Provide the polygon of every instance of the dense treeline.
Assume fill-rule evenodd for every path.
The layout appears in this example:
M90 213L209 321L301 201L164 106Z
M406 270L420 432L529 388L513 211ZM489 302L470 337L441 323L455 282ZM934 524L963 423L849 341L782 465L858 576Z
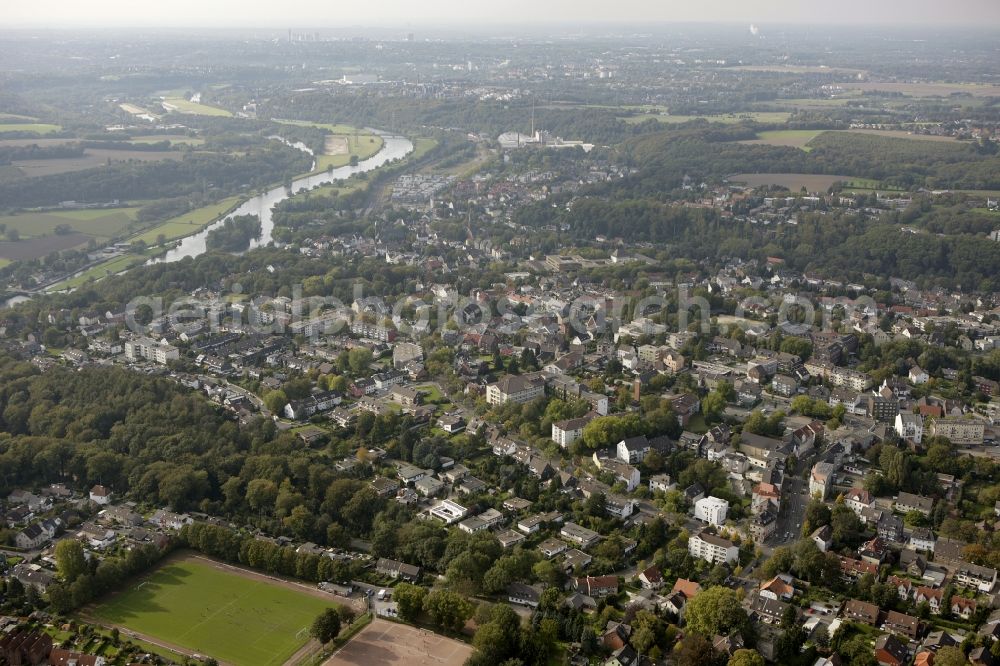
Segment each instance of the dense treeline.
M337 560L306 552L298 553L295 548L282 546L270 540L253 536L227 527L204 523L193 523L182 528L178 535L178 545L196 550L212 557L232 563L241 564L273 574L288 576L312 582L351 580L360 574L363 567L357 560Z
M17 146L0 146L0 165L8 165L15 161L24 160L31 160L80 157L84 152L84 147L78 143L68 143L64 144L40 146L36 144Z
M530 132L533 111L531 99L505 103L482 101L385 98L372 94L336 95L325 90L298 94L291 98L275 98L257 112L274 117L345 122L360 127L376 127L393 130L403 127L416 128L430 127L443 128L458 128L485 133L493 138L506 131ZM575 107L562 108L538 106L534 109L535 125L569 139L578 139L603 143L613 143L651 131L660 126L655 120L634 126L619 119L614 109Z
M261 232L261 223L258 215L242 215L226 219L221 226L212 229L207 233L206 244L207 248L233 252L247 250L252 240L259 237Z
M1000 158L977 150L973 144L924 141L846 132L831 132L820 135L810 142L810 152L790 147L736 143L738 139L753 138L745 135L747 128L707 128L691 124L681 128L631 139L622 146L622 154L640 169L640 174L607 187L616 196L659 196L679 186L685 174L697 180L716 181L736 173L808 173L870 178L907 189L919 188L1000 189Z
M64 614L81 607L105 594L120 589L123 581L132 576L148 570L158 562L171 550L170 544L163 550L153 545L142 545L127 551L124 555L94 558L82 563L81 571L68 572L61 559L57 548L57 555L63 580L52 584L46 590L51 607L55 612ZM79 557L83 559L82 548Z
M732 256L762 260L769 256L781 256L792 270L817 271L834 278L856 281L867 275L889 275L924 283L990 291L1000 288L1000 245L972 235L940 236L902 232L899 224L869 220L840 213L822 215L814 213L799 214L799 224L775 228L743 222L723 220L712 210L686 208L645 198L612 201L597 197L586 197L573 202L571 211L553 207L547 202L526 207L517 212L517 222L535 228L567 222L574 238L587 239L602 235L665 245L671 255L695 260L716 259Z
M40 177L17 183L0 184L0 201L11 207L25 207L51 205L60 201L102 202L117 199L151 199L182 196L218 190L232 192L248 187L258 188L286 180L311 168L311 158L303 152L272 141L264 147L249 150L241 155L189 153L182 160L139 164L131 163L116 163L96 169Z

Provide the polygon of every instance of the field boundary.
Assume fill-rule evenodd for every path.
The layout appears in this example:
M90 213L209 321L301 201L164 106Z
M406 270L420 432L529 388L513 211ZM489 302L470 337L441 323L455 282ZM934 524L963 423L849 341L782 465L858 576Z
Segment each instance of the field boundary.
M358 612L363 606L364 599L348 599L328 593L313 585L227 563L190 550L185 549L170 554L151 568L124 581L118 588L81 609L75 614L82 620L110 629L118 629L124 636L136 639L179 655L188 657L212 655L224 666L240 666L230 661L226 662L214 652L213 646L225 652L224 647L205 642L204 624L241 601L237 587L237 597L213 609L210 615L193 625L177 627L182 631L166 634L150 633L152 626L137 622L137 626L131 626L129 616L118 615L102 616L100 609L118 603L133 603L126 599L118 600L121 596L141 588L164 568L185 563L248 581L253 581L254 585L245 585L248 594L262 584L273 589L284 589L285 593L304 594L320 602L317 608L347 606ZM285 642L294 633L294 643L303 642L282 661L269 662L289 666L306 661L323 647L310 636L302 635L309 630L307 622L301 626L287 627L287 634L283 633ZM203 629L196 640L191 632L199 632L199 626ZM182 641L193 647L182 645ZM237 653L230 654L230 659Z

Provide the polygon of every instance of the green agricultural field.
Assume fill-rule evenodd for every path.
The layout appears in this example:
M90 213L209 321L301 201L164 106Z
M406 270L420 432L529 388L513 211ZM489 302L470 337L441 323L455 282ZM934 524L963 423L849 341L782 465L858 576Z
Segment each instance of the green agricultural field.
M230 197L217 203L209 205L169 219L128 240L135 242L141 240L148 245L157 244L159 238L162 234L168 242L194 234L226 213L239 202L240 197Z
M421 158L438 145L438 141L434 138L422 137L417 137L414 143L414 150L408 157L408 159L417 160Z
M324 153L316 156L316 165L313 173L320 173L332 168L338 168L348 165L354 156L360 161L370 158L380 151L384 144L382 137L349 125L290 120L274 119L278 123L288 125L314 127L328 131Z
M32 132L38 134L47 134L61 131L62 127L56 124L40 123L6 122L0 124L0 134L19 132Z
M125 208L57 211L52 211L0 216L0 224L5 225L6 229L16 229L22 238L36 237L55 234L55 228L64 225L75 231L100 239L109 239L120 235L128 230L129 226L135 219L138 207Z
M122 272L146 262L149 258L145 255L125 254L99 263L79 275L48 286L45 291L50 293L68 290L77 288L89 282Z
M146 577L128 582L128 587L93 608L89 614L101 622L119 627L229 663L244 666L280 666L309 640L308 629L315 617L325 609L336 605L308 592L255 576L224 570L210 563L189 560L167 564Z
M129 139L129 143L138 144L150 144L168 141L173 145L185 145L200 146L204 144L205 140L199 137L192 137L181 135L150 135L148 136L140 136Z
M274 122L287 125L306 126L315 127L326 130L332 134L339 135L346 135L362 131L350 125L340 124L323 123L306 121L279 119L274 119Z
M232 113L224 109L190 101L182 97L167 97L163 101L164 108L168 111L175 111L183 114L226 117L232 117Z
M317 156L315 172L322 172L332 168L336 168L348 165L354 156L360 161L367 159L375 155L385 145L382 137L371 134L361 133L359 134L348 134L332 135L327 137L327 149L326 154Z
M746 144L760 144L776 146L782 146L799 148L806 151L810 150L807 144L815 138L828 130L772 130L758 133L758 139L739 142Z

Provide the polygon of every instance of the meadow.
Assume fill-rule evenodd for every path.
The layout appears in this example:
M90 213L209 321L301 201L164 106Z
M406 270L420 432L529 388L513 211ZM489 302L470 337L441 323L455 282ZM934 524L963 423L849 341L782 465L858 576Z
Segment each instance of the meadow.
M0 216L0 222L7 230L16 229L22 238L36 237L54 234L57 227L65 225L77 232L101 239L109 239L124 233L135 219L138 207L124 208L34 212Z
M277 123L288 125L316 127L325 130L331 134L327 136L324 153L316 156L316 164L313 173L318 173L348 165L354 156L360 161L370 158L380 151L384 144L382 137L358 128L347 125L293 120L275 119Z
M233 196L213 204L192 210L187 213L169 219L127 240L134 242L141 240L148 245L158 244L161 234L167 242L190 235L199 231L205 226L213 222L232 208L240 201L240 197Z
M844 182L856 180L848 176L834 175L817 175L796 173L746 174L733 175L729 181L743 183L751 187L758 187L772 185L786 188L792 192L799 192L803 186L809 192L826 192L832 184L839 181Z
M741 141L740 143L751 145L766 145L790 147L798 148L807 151L811 150L807 144L819 135L828 130L772 130L758 133L757 138L753 140Z
M177 160L182 159L184 154L178 151L154 151L87 148L82 156L78 157L57 158L28 160L18 160L12 163L27 177L37 177L84 170L106 166L109 162L130 161L137 161L148 162L166 160Z
M337 605L304 589L299 590L290 585L205 560L187 559L169 563L150 574L129 583L127 588L92 607L86 615L103 623L124 628L151 638L229 663L244 666L279 666L309 641L308 629L314 618L325 609Z
M736 114L708 115L671 115L654 112L647 112L621 118L627 123L636 124L652 119L665 124L679 124L699 119L714 123L731 124L747 121L762 123L786 123L792 114L788 112L755 111Z
M20 132L30 132L38 134L47 134L61 131L62 127L57 124L25 122L0 122L0 134Z

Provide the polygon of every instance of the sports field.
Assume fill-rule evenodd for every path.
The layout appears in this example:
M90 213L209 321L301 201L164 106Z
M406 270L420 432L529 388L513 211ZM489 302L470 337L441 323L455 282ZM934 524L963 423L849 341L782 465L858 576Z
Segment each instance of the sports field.
M290 584L268 580L251 572L229 571L217 563L188 559L167 564L96 606L88 613L99 621L135 632L191 652L214 657L221 662L243 666L279 666L310 640L308 629L315 617L326 608L336 606L316 594L297 590Z

